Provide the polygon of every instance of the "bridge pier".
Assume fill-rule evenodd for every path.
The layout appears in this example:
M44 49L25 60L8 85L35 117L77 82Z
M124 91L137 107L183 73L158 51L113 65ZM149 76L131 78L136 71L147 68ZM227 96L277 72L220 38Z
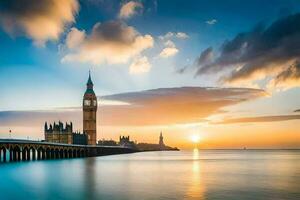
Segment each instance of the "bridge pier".
M36 160L36 150L34 149L32 149L32 160Z
M27 149L26 152L26 160L29 161L31 160L30 151L30 149Z
M41 160L41 152L39 148L37 151L37 160Z
M46 158L46 151L42 149L41 151L42 155L42 160L45 160Z
M54 157L53 149L50 149L49 152L49 159L53 159Z
M3 153L3 162L6 162L6 149L4 149L6 148L2 149Z
M68 152L65 148L64 153L64 158L69 158L68 153Z
M16 152L17 157L17 161L20 161L21 159L21 152L22 151L18 150Z
M17 155L15 150L12 150L13 153L12 160L15 161L17 160Z
M72 154L72 150L69 150L68 152L69 156L67 157L72 158L73 157Z
M22 154L22 161L26 161L27 159L26 153L26 149L22 149L21 156ZM21 159L20 158L20 160L21 160Z
M11 147L9 150L9 161L13 161L13 151Z

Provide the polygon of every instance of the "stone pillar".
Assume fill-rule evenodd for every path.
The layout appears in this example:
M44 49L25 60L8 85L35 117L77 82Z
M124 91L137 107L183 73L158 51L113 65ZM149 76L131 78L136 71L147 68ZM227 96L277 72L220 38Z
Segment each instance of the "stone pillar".
M16 150L11 151L13 152L12 160L15 161L17 160L17 154Z
M42 149L41 151L42 153L42 158L43 160L46 159L46 151Z
M37 160L40 160L40 152L37 148Z
M3 162L6 162L6 149L4 147L3 152Z
M13 153L14 155L13 150L12 148L9 149L10 155L9 157L10 161L13 161Z
M17 153L17 160L20 161L21 159L21 151L16 151Z
M54 154L54 150L53 149L49 152L51 152L51 159L54 159L55 158Z
M21 155L22 153L22 161L23 161L27 160L26 155L26 151L23 147L22 151ZM20 158L19 160L21 160Z
M32 149L32 160L36 160L36 150L34 149Z
M30 149L27 149L26 156L26 160L30 161Z

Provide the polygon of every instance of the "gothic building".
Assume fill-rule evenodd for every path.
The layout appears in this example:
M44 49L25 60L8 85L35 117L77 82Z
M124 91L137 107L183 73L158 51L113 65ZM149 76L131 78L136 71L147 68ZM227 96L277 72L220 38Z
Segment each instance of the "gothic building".
M87 143L87 136L86 134L82 134L78 132L74 133L73 130L73 126L72 121L70 124L66 123L64 127L64 125L63 123L59 121L58 124L54 122L53 125L51 123L48 128L48 124L46 121L44 127L45 141L47 142L58 143L73 144L77 144L86 145Z
M162 150L166 147L165 146L163 139L162 132L160 133L159 142L159 146L160 150Z
M132 141L130 141L130 137L129 136L125 137L127 136L120 136L119 139L119 144L120 146L129 147L134 147L135 145L136 144Z
M48 128L48 122L45 122L44 133L46 142L60 143L71 144L92 145L96 145L96 137L97 139L96 130L96 122L97 102L97 98L94 92L93 87L93 83L89 72L89 77L86 85L87 87L83 97L83 135L79 132L73 132L73 126L72 121L70 124L66 123L66 125L59 121L59 123L50 124Z
M96 129L97 125L96 121L97 107L97 98L94 92L93 87L93 83L91 79L90 73L89 72L89 76L86 86L87 84L87 87L85 93L83 97L83 132L87 134L88 138L88 145L96 145L97 134Z

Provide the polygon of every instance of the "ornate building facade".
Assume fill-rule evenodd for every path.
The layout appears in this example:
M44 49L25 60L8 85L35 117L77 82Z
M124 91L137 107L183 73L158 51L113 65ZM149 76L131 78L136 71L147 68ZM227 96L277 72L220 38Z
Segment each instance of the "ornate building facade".
M73 144L77 144L86 145L87 143L87 136L86 134L82 134L78 132L74 133L73 130L73 126L72 121L70 124L66 123L64 127L64 125L63 123L59 121L58 123L53 122L55 123L49 125L49 127L48 128L48 123L46 121L44 127L45 141L47 142L58 143Z
M97 133L96 126L97 128L97 122L96 118L97 112L97 98L93 89L93 83L91 79L90 73L89 72L89 77L86 85L87 87L85 93L83 97L83 132L87 134L88 138L88 145L96 145Z

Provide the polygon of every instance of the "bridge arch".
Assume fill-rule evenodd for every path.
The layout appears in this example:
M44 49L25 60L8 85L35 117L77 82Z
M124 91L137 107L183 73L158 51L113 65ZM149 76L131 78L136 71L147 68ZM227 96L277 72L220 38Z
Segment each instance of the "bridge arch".
M11 147L12 155L12 160L15 161L20 161L21 159L21 148L17 145Z
M28 146L26 146L22 148L22 161L30 160L30 154Z
M32 160L36 160L36 153L37 155L36 149L32 146L29 147L29 152L30 158L28 159Z
M41 145L37 150L37 158L38 160L45 159L46 155L45 157L46 152L45 154L45 150Z

